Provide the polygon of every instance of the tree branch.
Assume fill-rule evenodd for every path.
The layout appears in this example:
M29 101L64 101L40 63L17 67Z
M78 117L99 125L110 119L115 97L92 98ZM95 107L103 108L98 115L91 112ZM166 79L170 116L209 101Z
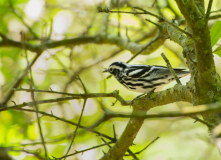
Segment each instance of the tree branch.
M208 7L207 14L205 17L203 12L204 8L203 0L197 3L196 4L194 0L190 0L185 3L181 0L176 0L178 6L181 12L185 18L189 26L187 30L191 30L194 34L193 39L195 44L190 47L194 49L191 51L196 59L194 59L196 67L194 76L192 73L193 79L195 85L194 92L195 102L194 100L194 105L196 105L212 103L218 100L221 95L221 93L217 90L217 86L221 86L217 82L220 81L220 77L217 75L214 62L212 51L210 33L207 21L210 12L212 1L210 1ZM208 114L202 114L203 118L210 123L215 124L219 124L220 122L218 115L212 113ZM186 58L191 60L190 56ZM189 69L192 70L192 68Z
M170 22L164 18L150 12L138 7L132 7L135 9L141 10L144 12L136 12L120 11L110 11L110 10L106 8L107 9L102 9L102 8L98 10L98 12L113 13L123 13L136 15L139 14L147 14L152 16L158 19L162 22L164 22L168 24L169 25L170 25L175 28L181 32L185 34L191 38L192 38L192 35L189 33L181 29L173 23L171 22Z
M134 42L128 42L128 40L126 39L121 38L121 37L110 34L103 33L95 36L81 37L79 37L70 39L66 39L58 41L49 41L49 40L44 42L44 45L37 45L31 44L27 42L25 43L26 47L27 50L38 53L38 54L43 52L44 50L58 47L65 46L71 47L74 46L84 44L94 43L97 44L111 44L116 45L122 49L125 49L131 51L133 54L138 52L136 51L145 46L145 44L141 44ZM22 48L22 43L17 41L12 40L8 38L4 35L4 37L0 43L0 47L15 47L23 49ZM160 46L163 44L162 41L162 40L158 40L153 47L150 47L143 52L142 54L150 54ZM165 41L164 37L161 37L161 39L163 39L163 43Z
M205 23L207 23L208 22L211 11L213 0L209 0L209 1L206 14L205 17Z
M81 120L83 116L83 114L87 100L88 99L84 99L84 101L82 109L79 120L78 119L78 123L76 128L74 132L74 134L72 138L71 142L65 156L66 156L67 156L69 152L74 141L77 134L77 131L81 122ZM63 159L65 160L66 158L66 157Z
M139 113L145 114L149 109L154 107L171 103L178 101L183 101L192 102L192 98L191 93L187 90L186 86L180 86L176 85L175 87L159 92L154 93L150 96L151 100L150 99L145 101L135 101L133 105L133 110L132 115L135 114L141 114ZM145 118L130 118L130 119L123 133L114 146L109 150L107 154L106 154L99 160L114 160L119 159L123 157L125 153L132 144L135 138L143 123L144 119Z
M148 144L145 148L138 152L135 152L135 154L139 154L145 150L156 141L161 137L158 137L156 138L152 141L150 141L152 142Z
M28 68L26 68L23 72L22 74L16 81L12 87L12 88L16 88L19 87L19 86L28 73ZM13 89L8 92L10 93L7 93L3 100L2 104L5 105L6 105L11 98L14 93L14 90ZM37 54L39 55L36 55L30 64L30 67L32 67L40 56L42 54Z
M32 75L32 70L28 59L28 55L26 50L25 41L26 41L25 38L25 33L23 32L21 32L21 36L24 50L25 54L25 56L27 63L27 67L29 74L30 84L29 84L31 92L31 98L33 102L36 112L37 110L36 114L37 122L40 136L44 150L45 156L45 158L48 158L47 153L47 149L46 147L44 138L41 125L40 120L38 113L39 109L38 108L38 104L36 102L33 90L34 85L34 81Z
M60 160L67 157L72 156L77 154L82 153L82 154L87 151L101 147L112 144L114 142L108 142L103 144L95 146L94 146L90 148L85 149L80 151L75 151L74 153L67 155L64 156L59 158Z
M215 103L213 103L205 105L195 106L194 105L194 109L191 105L191 107L185 107L183 108L183 112L168 112L157 114L147 114L143 112L140 112L131 114L121 113L117 113L110 111L105 111L105 114L107 118L106 119L105 118L103 122L113 118L142 118L146 119L159 118L167 118L180 117L184 117L188 116L190 117L194 115L205 113L210 113L214 112L219 113L221 112L221 103L219 102ZM210 127L215 127L215 125L210 124Z
M172 67L169 61L164 54L163 52L161 55L165 61L167 65L167 67L168 67L170 71L177 83L177 84L182 85L180 81Z
M111 93L95 93L79 94L74 94L74 96L58 98L55 99L41 100L35 102L38 104L50 103L57 102L67 100L79 99L92 98L107 97L111 97L116 98L120 103L121 101L121 105L130 105L130 101L125 101L118 93L118 91L115 91ZM32 106L34 105L33 102L24 102L24 103L12 106L8 106L2 105L0 108L0 112L3 111L12 109L16 109L21 108L25 106ZM36 91L34 90L33 90L34 92ZM55 91L50 91L53 92Z

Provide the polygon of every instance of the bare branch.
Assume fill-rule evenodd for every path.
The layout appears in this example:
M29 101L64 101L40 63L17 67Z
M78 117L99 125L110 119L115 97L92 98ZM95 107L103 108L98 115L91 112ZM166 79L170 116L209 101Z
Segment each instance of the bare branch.
M128 106L130 102L128 101L126 101L120 96L118 91L116 91L116 90L110 93L94 93L78 94L74 94L61 92L40 90L32 90L35 92L44 92L44 91L48 93L54 93L59 94L72 95L69 97L65 97L53 99L43 100L37 101L35 102L39 104L48 103L57 102L66 100L79 99L92 98L107 97L111 97L115 98L122 103L120 104L126 106L127 104ZM33 103L31 102L23 102L25 103L13 106L8 106L8 109L16 108L20 108L26 106L33 106ZM21 89L21 91L26 91L30 92L30 89ZM7 108L0 108L0 111L7 110Z
M65 157L66 155L67 156L70 150L76 136L77 132L78 129L81 122L81 120L83 116L83 114L85 107L87 99L84 99L84 101L82 109L78 123L76 128L74 132L74 134L71 141L70 145L67 151ZM65 160L66 158L66 157L63 159Z
M19 149L21 150L15 149L8 149L8 151L15 152L22 152L33 155L38 159L41 160L48 160L48 159L41 156L38 152L39 151L32 151L24 149Z
M208 22L211 11L213 0L209 0L209 1L206 14L205 17L205 22L207 23Z
M110 11L110 10L106 8L107 9L102 9L97 12L113 13L123 13L136 15L139 14L147 14L152 16L158 19L162 22L164 22L170 25L183 33L189 37L192 38L192 35L189 33L179 28L179 27L165 19L157 15L143 9L138 7L132 7L139 10L141 10L144 12L137 12L121 11Z
M161 55L165 61L167 65L167 67L168 67L170 71L177 83L178 84L182 85L180 81L172 67L169 61L164 54L163 52Z
M218 19L221 18L221 14L217 14L217 15L210 16L209 19L210 20Z
M209 128L211 128L216 127L214 125L197 117L198 116L189 116L197 121L194 122L199 122L205 125Z
M143 48L144 44L140 44L135 42L128 42L128 40L126 39L121 38L121 37L110 34L98 34L100 35L92 36L86 36L69 39L67 39L56 41L49 41L49 40L44 42L44 45L36 45L26 42L26 49L30 51L35 52L38 54L42 53L44 50L54 48L63 46L70 47L74 46L76 45L93 43L98 44L109 44L118 45L118 47L131 51L132 53L136 53L139 48ZM10 39L5 36L0 43L0 47L15 47L23 49L22 48L22 43ZM152 53L152 50L147 50L142 54L148 54ZM160 42L160 45L157 45L150 49L155 49L159 47L161 44Z
M110 148L111 148L111 145L106 142L105 139L101 138L102 141Z
M190 110L189 112L172 112L156 114L145 114L144 112L132 113L134 114L117 113L107 110L105 110L105 113L107 118L102 121L104 122L106 120L119 117L122 118L142 118L146 119L159 118L168 118L179 117L183 117L195 115L204 113L208 113L217 112L217 113L221 112L221 107L219 106L221 103L219 102L215 103L206 105L194 106L195 107L194 110ZM192 108L192 106L190 107L186 107L188 110L188 108ZM185 108L184 109L185 111Z
M148 19L144 19L147 21L158 27L162 27L160 25Z
M92 148L88 148L84 150L78 151L74 151L76 152L68 155L66 155L64 156L59 158L60 160L67 157L72 156L77 154L86 152L87 151L101 147L108 145L113 143L114 142L109 142L104 144L103 144L91 147Z
M140 160L139 159L129 148L127 151L129 154L130 155L136 160Z
M71 121L69 121L63 118L61 118L52 114L47 113L42 111L38 111L38 113L42 114L42 115L54 118L57 120L58 120L62 121L71 125L78 126L78 127L83 129L89 132L97 134L99 136L101 136L110 140L114 142L116 141L115 139L109 136L99 132L87 127L80 125L78 125L78 124ZM19 108L21 109L16 109L18 110L30 112L36 112L36 110L29 109ZM40 143L35 143L38 144ZM25 144L28 145L30 144Z
M162 37L159 33L158 35L149 42L145 45L147 46L145 46L138 52L131 57L126 63L129 63L140 54L154 43Z
M157 2L157 0L154 0L154 1L151 6L153 9L154 6Z
M39 38L37 35L32 29L24 20L21 15L20 15L16 12L12 2L13 1L9 0L10 10L11 8L11 10L14 14L25 26L34 37L35 38L39 39L37 38Z
M115 130L115 126L113 124L113 127L114 139L117 139L116 131Z
M24 51L25 53L25 57L27 62L27 66L29 73L30 82L31 98L33 102L35 108L37 112L36 111L37 122L38 126L41 139L45 154L45 158L49 157L47 155L47 150L44 139L41 126L40 121L40 119L38 113L38 106L35 100L34 91L33 93L34 82L32 76L32 70L29 63L28 56L26 49L25 42L25 33L23 32L21 32L21 37L23 44Z
M15 83L12 87L12 88L16 88L19 87L19 86L28 73L28 68L26 68L23 72L21 76L17 79ZM9 94L8 92L6 96L5 96L2 104L5 105L6 105L11 98L14 93L14 90L13 89L9 91ZM36 55L30 64L30 67L32 67L40 56L40 54L39 54L37 55Z
M140 151L135 153L135 154L139 154L145 150L156 141L161 137L157 137L143 149Z
M129 115L133 115L142 114L145 118L145 113L151 108L165 104L171 103L175 101L186 101L191 103L192 102L192 98L191 94L187 89L185 86L177 85L172 88L160 92L156 92L152 94L151 95L152 100L140 101L135 101L133 105L133 112ZM116 143L109 151L108 153L103 156L100 160L107 160L118 159L124 156L125 153L132 144L135 138L143 123L144 119L144 118L138 117L140 118L131 118L128 123L124 131L121 136Z

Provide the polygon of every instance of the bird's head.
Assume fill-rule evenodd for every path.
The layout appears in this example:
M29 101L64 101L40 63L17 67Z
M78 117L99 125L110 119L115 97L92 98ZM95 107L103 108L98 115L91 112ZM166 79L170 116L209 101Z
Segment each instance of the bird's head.
M124 63L125 62L115 61L117 62L113 62L108 68L109 69L107 69L102 72L108 72L113 75L115 76L119 76L117 75L124 70L124 69L128 67L128 64Z

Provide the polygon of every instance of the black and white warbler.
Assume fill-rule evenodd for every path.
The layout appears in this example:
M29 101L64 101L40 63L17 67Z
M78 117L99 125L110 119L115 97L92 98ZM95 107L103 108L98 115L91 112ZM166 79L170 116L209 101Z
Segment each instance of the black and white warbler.
M167 84L175 80L169 69L167 67L150 65L131 65L123 62L117 61L111 64L108 69L107 69L102 72L108 72L113 75L114 75L117 80L125 87L129 90L136 92L144 93L148 93L154 89L157 89L154 91L158 91L162 89ZM174 69L175 73L177 74L178 78L182 78L190 73L189 71L184 71L184 69Z

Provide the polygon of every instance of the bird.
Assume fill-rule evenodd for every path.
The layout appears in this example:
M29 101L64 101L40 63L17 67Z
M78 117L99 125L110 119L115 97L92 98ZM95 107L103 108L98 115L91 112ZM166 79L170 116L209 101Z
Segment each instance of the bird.
M147 65L135 64L131 65L120 61L115 61L105 70L102 72L108 72L114 76L118 81L121 84L127 89L134 92L144 93L148 93L152 91L152 90L157 91L159 91L163 89L165 85L175 80L169 69L169 68L163 66L151 65ZM176 74L179 79L191 73L189 71L185 71L185 69L174 69L174 70Z

